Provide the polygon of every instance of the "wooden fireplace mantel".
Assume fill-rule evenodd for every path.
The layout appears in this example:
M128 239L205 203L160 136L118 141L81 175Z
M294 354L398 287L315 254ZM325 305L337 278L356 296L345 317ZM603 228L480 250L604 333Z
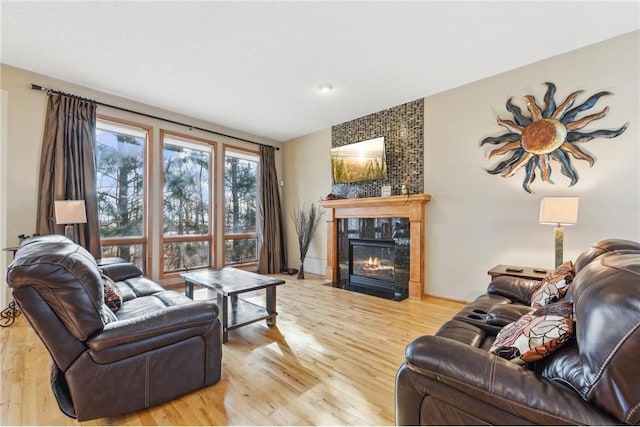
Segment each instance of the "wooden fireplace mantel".
M349 199L327 200L320 202L321 206L327 210L327 264L326 275L328 280L337 281L339 269L337 248L338 244L338 219L347 218L386 218L391 217L408 218L410 223L410 264L409 297L416 298L422 298L424 294L424 219L425 205L432 197L427 194L417 194L413 195Z

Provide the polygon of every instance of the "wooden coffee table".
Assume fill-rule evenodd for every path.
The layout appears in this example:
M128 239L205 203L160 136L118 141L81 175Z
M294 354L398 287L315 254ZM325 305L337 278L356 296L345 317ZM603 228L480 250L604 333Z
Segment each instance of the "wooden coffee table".
M276 286L286 283L283 280L229 267L219 269L212 269L195 271L179 274L185 281L185 295L193 300L193 286L196 285L216 291L218 305L221 311L221 318L223 329L223 343L228 342L228 332L233 329L265 319L268 326L275 326L277 313L276 308ZM266 308L239 298L239 294L254 291L266 288Z

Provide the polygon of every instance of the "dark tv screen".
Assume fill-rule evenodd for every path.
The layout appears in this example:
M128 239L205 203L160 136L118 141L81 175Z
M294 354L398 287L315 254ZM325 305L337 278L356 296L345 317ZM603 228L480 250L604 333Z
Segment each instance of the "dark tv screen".
M386 176L386 161L385 154L384 137L379 137L370 140L354 143L331 149L331 164L333 180L334 184L354 182L369 180L379 179Z

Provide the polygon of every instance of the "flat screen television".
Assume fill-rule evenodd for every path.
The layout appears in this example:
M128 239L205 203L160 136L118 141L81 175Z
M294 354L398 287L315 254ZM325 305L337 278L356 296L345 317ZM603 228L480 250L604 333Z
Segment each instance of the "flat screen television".
M384 137L380 137L346 145L330 149L332 174L334 184L354 182L369 180L379 179L386 176L386 165Z

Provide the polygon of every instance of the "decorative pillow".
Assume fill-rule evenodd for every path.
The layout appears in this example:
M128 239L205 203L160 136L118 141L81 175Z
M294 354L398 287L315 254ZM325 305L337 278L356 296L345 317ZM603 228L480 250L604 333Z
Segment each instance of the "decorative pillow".
M106 275L102 274L103 281L104 295L104 301L106 305L110 308L113 313L117 312L122 306L123 300L117 286L113 280Z
M531 296L531 307L536 308L542 307L550 303L557 302L564 297L575 275L575 269L573 264L571 261L567 261L556 268L555 271L546 276L542 281L542 285L534 291Z
M523 364L540 360L559 348L572 337L574 332L573 311L573 303L562 301L538 308L524 315L516 321L505 326L498 334L489 351L494 354L518 364Z

